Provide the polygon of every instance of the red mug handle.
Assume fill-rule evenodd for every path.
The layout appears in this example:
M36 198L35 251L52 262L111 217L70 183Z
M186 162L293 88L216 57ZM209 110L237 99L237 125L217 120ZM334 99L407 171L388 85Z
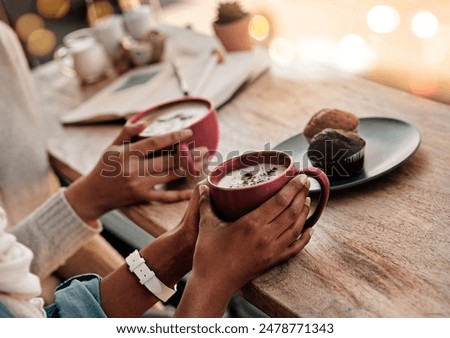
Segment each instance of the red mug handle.
M180 165L187 170L188 174L194 177L198 177L200 175L200 171L195 168L195 162L192 154L187 143L183 142L181 142L179 147L180 161Z
M330 183L328 178L324 172L320 168L310 167L308 168L296 169L296 175L300 174L304 174L316 180L319 184L321 188L321 191L318 204L312 215L308 217L305 223L304 228L311 227L317 222L321 215L328 202L330 191Z

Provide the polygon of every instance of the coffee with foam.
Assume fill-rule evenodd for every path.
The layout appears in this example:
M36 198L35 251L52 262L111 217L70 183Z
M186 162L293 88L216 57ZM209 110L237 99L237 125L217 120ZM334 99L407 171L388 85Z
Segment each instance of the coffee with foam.
M286 167L282 165L266 163L262 163L236 170L232 171L226 175L216 184L220 187L229 188L240 188L245 187L252 186L268 181L282 173L286 170Z
M150 115L146 119L148 126L139 135L143 137L149 137L161 135L181 130L189 127L207 115L209 111L209 107L205 104L200 102L187 102L166 107Z

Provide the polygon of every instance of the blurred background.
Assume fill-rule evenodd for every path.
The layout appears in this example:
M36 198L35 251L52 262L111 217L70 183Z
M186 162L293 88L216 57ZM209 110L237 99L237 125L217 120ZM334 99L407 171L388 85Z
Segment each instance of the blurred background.
M241 0L242 7L253 16L249 29L255 43L268 46L273 63L282 68L305 71L305 65L313 63L324 65L361 76L408 92L445 103L450 104L450 0ZM130 7L139 5L139 0L100 1L96 0L0 0L0 19L12 25L23 43L31 68L52 59L53 52L65 34L76 29L89 26L96 18L120 12ZM199 31L212 34L212 24L216 17L219 0L149 0L155 9L155 20L176 25L188 25Z

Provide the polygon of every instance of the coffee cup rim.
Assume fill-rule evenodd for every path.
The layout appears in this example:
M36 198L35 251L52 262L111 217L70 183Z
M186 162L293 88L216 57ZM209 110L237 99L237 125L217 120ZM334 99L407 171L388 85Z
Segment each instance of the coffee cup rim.
M127 120L126 124L132 124L138 122L145 117L154 113L161 109L174 105L191 102L200 102L206 104L208 108L208 113L198 120L188 126L187 128L198 123L207 118L208 115L214 110L214 106L211 100L205 98L199 97L189 96L191 97L186 97L172 100L161 103L153 106L135 114Z
M197 124L205 120L215 110L213 102L211 100L200 97L191 96L177 99L164 102L156 105L137 113L132 116L127 120L126 125L132 124L138 122L147 116L155 113L159 110L174 105L191 102L198 102L206 104L208 111L204 116L197 120L193 123L187 126L185 129L188 129Z
M216 189L227 191L247 190L265 186L265 185L270 184L275 180L285 175L287 171L291 170L294 166L294 162L292 156L291 156L285 152L277 150L263 150L261 151L257 151L246 153L239 155L227 160L216 166L209 172L206 179L208 184ZM262 154L266 154L271 153L284 156L290 160L289 165L285 167L285 170L271 179L251 186L245 186L237 188L232 188L219 186L218 183L212 182L212 173L218 170L222 167L225 167L229 162L234 161L245 156L246 157L254 156L261 157ZM223 178L226 175L223 175L219 180ZM260 163L267 163L265 162L257 162Z

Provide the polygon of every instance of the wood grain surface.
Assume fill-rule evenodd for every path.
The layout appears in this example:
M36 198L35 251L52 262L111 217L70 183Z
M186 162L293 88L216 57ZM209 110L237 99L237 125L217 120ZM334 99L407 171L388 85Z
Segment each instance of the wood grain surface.
M343 75L319 67L314 76L307 72L292 72L275 67L237 95L218 112L221 130L220 154L264 148L268 142L273 146L302 131L310 116L321 108L330 107L351 111L361 117L379 116L401 119L415 125L420 131L422 142L416 154L398 169L366 184L340 191L332 192L328 206L316 226L311 243L294 259L267 272L240 290L243 296L272 317L450 317L450 177L448 169L450 162L449 134L450 130L450 107L377 84L358 77ZM80 87L77 81L61 76L54 64L50 63L35 70L34 74L41 94L43 110L48 119L49 150L57 167L71 178L87 173L121 127L117 125L103 125L78 127L61 127L58 122L58 116L84 101L111 80L89 87ZM129 217L153 235L158 235L175 226L181 218L187 202L173 204L144 206L123 210Z

